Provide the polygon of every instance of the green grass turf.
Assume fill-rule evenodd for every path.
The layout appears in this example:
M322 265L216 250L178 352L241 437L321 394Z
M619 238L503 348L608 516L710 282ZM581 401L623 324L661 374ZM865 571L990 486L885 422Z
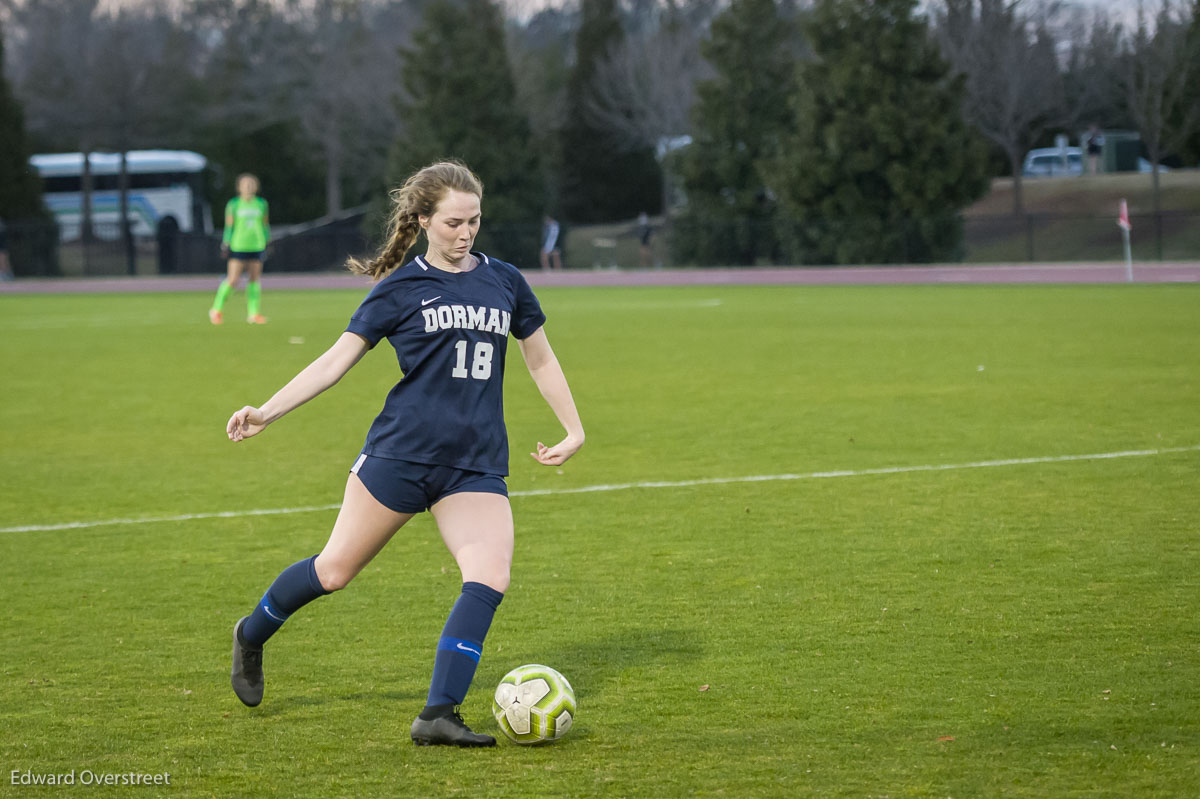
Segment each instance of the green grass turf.
M407 727L424 699L434 640L457 591L457 575L427 516L410 523L348 590L300 611L268 646L266 702L244 709L228 689L229 632L282 567L321 548L334 511L0 533L0 759L5 795L24 795L10 772L171 773L171 788L78 788L80 795L358 797L371 796L1192 797L1200 784L1200 543L1200 451L1143 457L513 498L518 534L513 585L496 620L464 715L480 730L496 733L489 692L510 667L540 661L562 670L577 688L581 712L571 736L553 747L458 751L413 748ZM1200 445L1200 286L1026 287L919 287L542 290L550 336L571 381L589 434L588 446L561 471L537 466L524 453L558 431L512 347L507 403L514 491L938 464ZM204 294L0 297L0 527L335 504L366 429L397 372L390 349L372 353L335 389L242 446L226 442L222 427L233 409L263 400L338 336L359 294L268 291L269 326L207 325Z

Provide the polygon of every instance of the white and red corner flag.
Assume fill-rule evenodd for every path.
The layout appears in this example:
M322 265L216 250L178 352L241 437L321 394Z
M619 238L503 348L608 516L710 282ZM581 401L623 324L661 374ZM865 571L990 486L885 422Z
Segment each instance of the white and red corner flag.
M1129 216L1127 201L1122 198L1120 205L1120 210L1117 222L1118 226L1122 228L1126 231L1131 231L1132 227Z

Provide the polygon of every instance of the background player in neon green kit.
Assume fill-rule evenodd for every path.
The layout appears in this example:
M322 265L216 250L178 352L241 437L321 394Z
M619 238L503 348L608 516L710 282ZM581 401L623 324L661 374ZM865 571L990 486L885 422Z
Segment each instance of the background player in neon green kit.
M258 196L259 181L253 174L245 173L237 178L238 196L231 199L226 205L222 252L227 259L227 278L220 285L209 313L210 320L214 325L223 323L223 306L245 269L249 272L246 291L248 316L247 321L252 324L263 324L267 321L261 314L261 289L262 257L270 238L268 205L265 199Z

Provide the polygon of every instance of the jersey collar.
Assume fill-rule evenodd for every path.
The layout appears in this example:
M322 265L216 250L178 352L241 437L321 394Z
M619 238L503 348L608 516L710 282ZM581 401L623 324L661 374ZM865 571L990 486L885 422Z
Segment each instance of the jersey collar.
M452 272L432 266L422 255L417 255L414 260L417 265L424 271L435 271L447 274L469 274L462 272ZM476 257L480 261L479 266L490 265L490 260L486 254L476 251L471 251L470 254Z

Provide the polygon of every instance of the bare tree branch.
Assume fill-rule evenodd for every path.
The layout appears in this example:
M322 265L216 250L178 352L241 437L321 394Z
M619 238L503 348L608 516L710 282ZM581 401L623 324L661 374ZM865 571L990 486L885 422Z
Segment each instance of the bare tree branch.
M1197 97L1197 82L1200 78L1200 41L1189 35L1190 14L1171 0L1163 0L1151 31L1143 10L1139 5L1137 30L1128 42L1122 54L1123 66L1121 76L1129 112L1138 128L1152 165L1154 209L1156 216L1160 210L1159 161L1167 153L1181 146L1200 123L1200 101Z
M1014 174L1014 215L1022 211L1022 162L1025 151L1047 129L1065 121L1063 84L1056 51L1056 43L1047 23L1047 16L1054 7L1043 7L1041 15L1026 14L1019 0L944 0L944 7L935 12L937 33L945 55L956 71L966 77L966 96L965 112L969 120L988 138L1004 149Z
M1068 126L1078 128L1103 119L1123 116L1118 64L1120 56L1122 28L1105 13L1097 12L1089 17L1082 15L1074 17L1061 27L1061 39L1066 47L1063 72Z
M636 37L628 37L598 65L590 96L585 107L595 125L612 130L631 149L656 146L660 139L685 135L691 130L690 113L695 100L695 84L709 74L710 69L699 53L699 32L691 28L670 26Z
M393 139L396 116L392 87L400 66L395 41L378 34L383 28L372 24L372 10L361 0L315 0L310 17L298 24L295 32L302 55L291 64L295 80L288 105L295 111L305 137L317 147L326 166L326 214L333 215L342 209L342 185L346 175L359 166L374 177L381 171L388 143Z

